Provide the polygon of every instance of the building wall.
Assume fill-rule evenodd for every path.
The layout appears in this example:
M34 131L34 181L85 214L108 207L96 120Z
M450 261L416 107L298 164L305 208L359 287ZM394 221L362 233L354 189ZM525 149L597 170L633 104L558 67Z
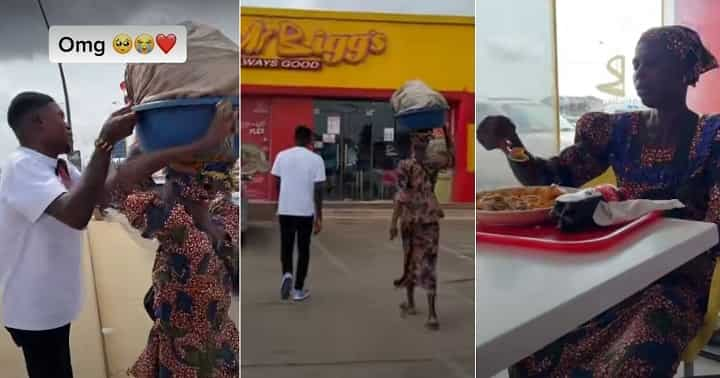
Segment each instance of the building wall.
M410 79L420 79L445 95L456 107L455 129L457 164L453 179L452 200L469 202L474 200L474 149L474 139L467 136L472 134L474 119L474 20L470 17L451 17L394 15L336 12L301 11L242 7L241 27L242 62L241 77L243 98L271 98L272 115L267 123L272 131L268 153L271 159L280 150L291 145L294 126L300 123L312 124L312 98L323 98L388 100L394 90ZM300 60L314 60L315 69L284 69L283 65Z

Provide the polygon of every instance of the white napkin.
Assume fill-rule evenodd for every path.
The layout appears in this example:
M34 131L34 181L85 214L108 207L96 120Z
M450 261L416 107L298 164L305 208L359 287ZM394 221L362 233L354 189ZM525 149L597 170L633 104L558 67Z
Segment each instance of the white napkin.
M616 202L600 202L593 215L593 219L596 224L600 226L609 226L634 220L651 213L655 211L662 211L685 207L685 205L678 200L652 200L640 199L638 200L632 200Z
M663 211L686 207L683 203L676 199L670 200L654 200L640 199L620 201L612 200L607 201L607 197L603 196L603 191L607 192L609 185L602 191L595 188L586 189L575 192L562 195L557 198L556 202L577 202L594 197L601 197L603 198L595 209L593 215L593 219L594 223L600 226L608 226L628 222L639 218L656 211ZM616 194L618 189L612 187Z

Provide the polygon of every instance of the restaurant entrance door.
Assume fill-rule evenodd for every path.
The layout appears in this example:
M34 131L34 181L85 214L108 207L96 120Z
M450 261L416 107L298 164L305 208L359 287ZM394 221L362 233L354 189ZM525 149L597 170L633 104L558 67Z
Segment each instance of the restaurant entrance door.
M396 182L395 169L400 158L395 142L394 121L393 112L388 102L371 101L314 100L314 112L315 148L321 155L325 163L327 178L327 189L326 198L330 200L344 200L367 201L393 199Z

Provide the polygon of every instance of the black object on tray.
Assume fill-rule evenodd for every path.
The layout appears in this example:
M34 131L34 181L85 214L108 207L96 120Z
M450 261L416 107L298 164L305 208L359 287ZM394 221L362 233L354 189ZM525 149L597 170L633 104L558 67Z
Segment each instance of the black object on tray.
M666 211L685 208L684 204L674 199L659 200L643 199L629 199L624 191L611 185L601 185L593 188L581 190L577 192L563 195L557 198L554 206L550 214L557 223L558 227L563 231L572 232L580 231L592 227L605 227L629 222L640 218L648 214L659 211Z

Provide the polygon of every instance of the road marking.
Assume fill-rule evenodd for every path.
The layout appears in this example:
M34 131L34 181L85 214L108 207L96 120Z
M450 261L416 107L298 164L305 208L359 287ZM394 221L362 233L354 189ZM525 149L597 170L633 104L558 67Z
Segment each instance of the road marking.
M334 366L374 365L391 364L410 364L439 362L447 368L454 378L473 378L472 372L469 372L450 357L441 357L439 358L416 358L394 359L379 359L357 360L331 361L292 362L270 363L246 363L241 365L241 369L263 368L284 367L311 367Z
M358 365L381 364L415 363L431 362L436 359L431 358L407 358L403 359L378 359L356 360L326 361L294 362L262 363L246 363L241 365L241 368L255 368L278 367L293 367L316 366L337 366Z
M348 223L364 223L370 220L389 220L390 216L363 215L349 215L345 216L339 215L334 216L328 215L324 215L322 219L328 219L348 221ZM474 217L468 217L459 216L455 217L446 217L442 220L449 221L469 221L474 220Z
M449 357L442 357L437 359L444 364L448 369L453 372L454 376L458 378L473 378L472 370L469 372L464 368L456 361Z
M449 253L454 256L461 259L470 261L474 262L474 257L464 254L452 248L446 246L440 243L439 248L440 250L446 253Z
M474 282L474 278L460 278L458 279L444 280L441 282L446 283L451 283L449 284L458 283L463 283Z
M462 294L463 293L458 292L456 288L452 287L452 288L439 291L439 293L445 294L454 297L462 302L466 305L471 306L475 309L475 305L474 298L468 298ZM449 286L445 286L446 289Z
M313 242L317 248L322 253L328 258L329 262L341 271L346 275L351 276L352 273L348 266L332 253L330 251L320 240L319 238L315 238Z

